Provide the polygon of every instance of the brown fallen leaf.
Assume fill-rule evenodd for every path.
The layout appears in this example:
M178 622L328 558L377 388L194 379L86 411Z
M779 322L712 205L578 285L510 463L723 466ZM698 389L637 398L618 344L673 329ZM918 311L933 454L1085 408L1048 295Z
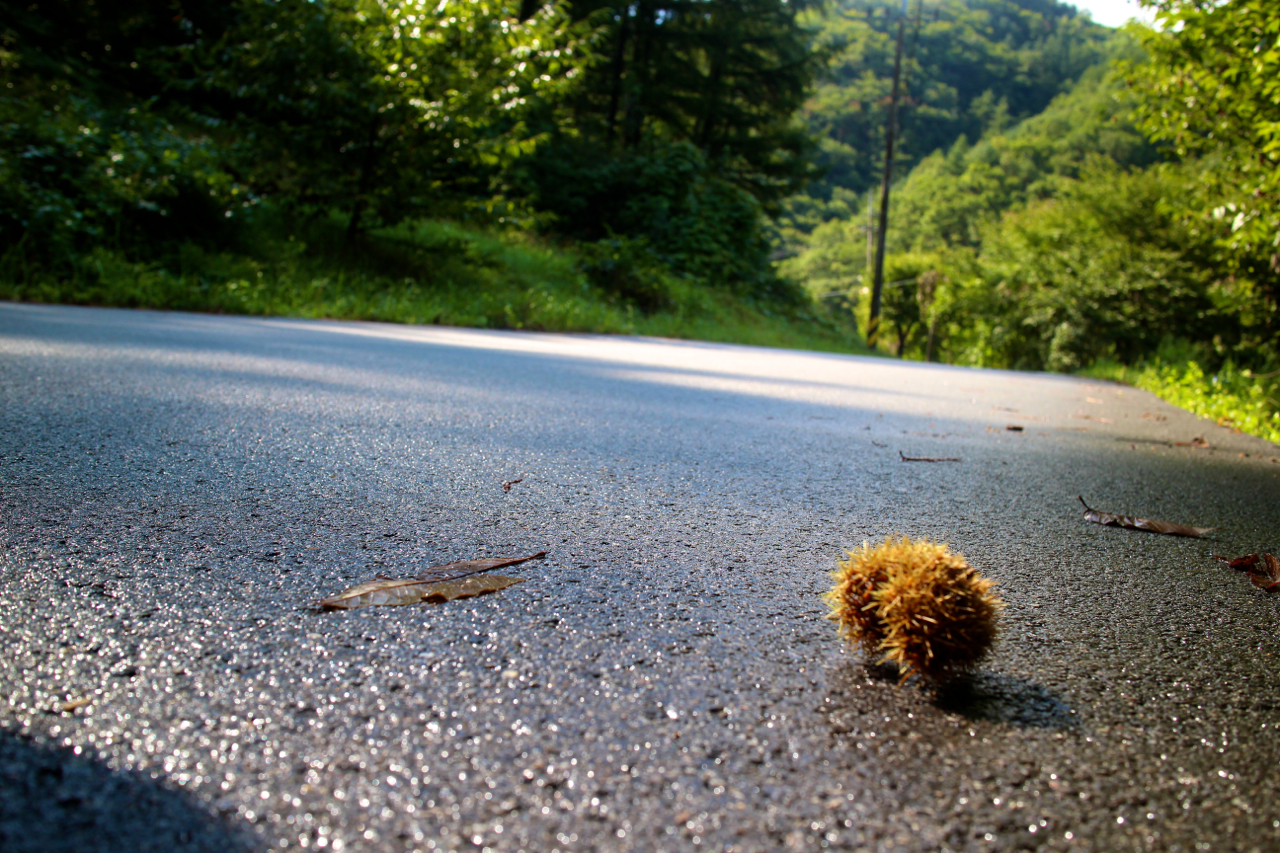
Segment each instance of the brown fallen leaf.
M1167 522L1094 510L1087 505L1081 495L1077 497L1085 508L1084 520L1108 526L1115 526L1169 535L1175 535L1199 538L1205 534L1217 529L1188 526Z
M1022 425L1018 425L1010 424L1005 427L1006 431L1020 432L1024 431L1024 427Z
M1217 559L1231 568L1247 572L1251 581L1255 586L1268 592L1280 591L1280 559L1269 553L1259 554L1255 553L1232 559L1218 555L1212 555Z
M1196 437L1188 442L1173 442L1173 446L1184 447L1190 447L1204 449L1209 447L1207 440L1202 437Z
M425 601L441 602L483 594L503 589L521 581L521 579L502 576L477 577L485 572L545 557L547 552L539 552L529 556L514 558L490 558L478 560L457 561L429 568L415 577L406 579L380 578L347 589L335 595L317 602L316 606L325 610L342 610L370 606L395 606L416 604Z
M907 456L900 451L900 461L907 462L961 462L962 460L957 457L911 457Z
M523 477L503 482L502 487L504 493L509 493L512 486L523 481Z

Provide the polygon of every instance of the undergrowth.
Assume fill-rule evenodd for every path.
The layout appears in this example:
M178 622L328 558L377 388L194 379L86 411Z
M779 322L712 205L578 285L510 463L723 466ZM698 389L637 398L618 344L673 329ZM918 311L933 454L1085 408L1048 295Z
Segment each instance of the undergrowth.
M1153 358L1133 366L1126 366L1113 361L1100 361L1082 373L1088 376L1119 381L1150 391L1171 404L1230 427L1280 444L1280 372L1260 373L1238 367L1228 359L1215 371L1205 369L1206 359L1189 352L1185 348L1165 344Z
M285 229L271 220L235 251L214 251L188 241L146 261L132 260L121 252L98 247L54 272L27 263L17 250L0 259L0 299L22 301L238 314L377 321L487 328L645 335L838 352L866 352L850 321L817 305L756 304L693 280L645 267L619 276L616 266L632 262L626 251L603 261L600 247L568 248L549 245L521 232L492 232L451 221L418 221L366 235L355 245L345 239L339 222L313 221Z

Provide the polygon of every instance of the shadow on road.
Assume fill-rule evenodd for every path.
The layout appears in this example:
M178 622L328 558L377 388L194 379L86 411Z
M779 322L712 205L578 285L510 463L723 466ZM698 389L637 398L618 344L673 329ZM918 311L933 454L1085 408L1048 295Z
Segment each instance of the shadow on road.
M939 693L934 703L941 709L971 719L1042 729L1069 730L1079 728L1079 720L1075 713L1059 695L1038 684L1018 677L1000 673L980 672L973 676L955 683Z
M8 731L0 730L0 850L10 853L218 853L259 850L262 845L245 829L231 825L214 815L187 794L167 788L142 774L113 770L101 761L74 755L70 749L39 744Z
M899 685L899 671L893 664L851 663L836 669L830 686L833 702L829 710L838 730L876 728L877 710L889 707L901 707L919 714L930 708L971 721L978 721L1051 731L1067 731L1080 729L1079 717L1061 696L1037 683L1005 673L982 671L956 681L935 692L913 681ZM912 725L917 728L926 724L918 720Z

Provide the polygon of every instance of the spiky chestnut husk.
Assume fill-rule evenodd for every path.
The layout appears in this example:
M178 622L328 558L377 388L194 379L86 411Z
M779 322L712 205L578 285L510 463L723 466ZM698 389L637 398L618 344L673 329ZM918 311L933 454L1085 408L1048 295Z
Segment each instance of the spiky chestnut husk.
M838 563L833 589L824 596L842 635L870 655L881 653L884 659L896 663L904 681L915 673L939 684L975 666L989 650L997 634L996 619L1003 604L994 590L995 584L970 567L961 554L953 554L946 545L925 539L915 540L905 537L890 537L874 548L867 543Z

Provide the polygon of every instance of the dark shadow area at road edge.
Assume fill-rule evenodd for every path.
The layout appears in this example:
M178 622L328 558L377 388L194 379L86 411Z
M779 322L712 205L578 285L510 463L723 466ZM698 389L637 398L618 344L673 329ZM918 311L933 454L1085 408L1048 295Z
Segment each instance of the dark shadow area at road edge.
M75 755L71 749L41 744L0 728L0 849L8 853L181 853L235 853L262 849L262 844L246 828L236 827L214 815L189 795L164 786L140 773L114 770L99 760Z

